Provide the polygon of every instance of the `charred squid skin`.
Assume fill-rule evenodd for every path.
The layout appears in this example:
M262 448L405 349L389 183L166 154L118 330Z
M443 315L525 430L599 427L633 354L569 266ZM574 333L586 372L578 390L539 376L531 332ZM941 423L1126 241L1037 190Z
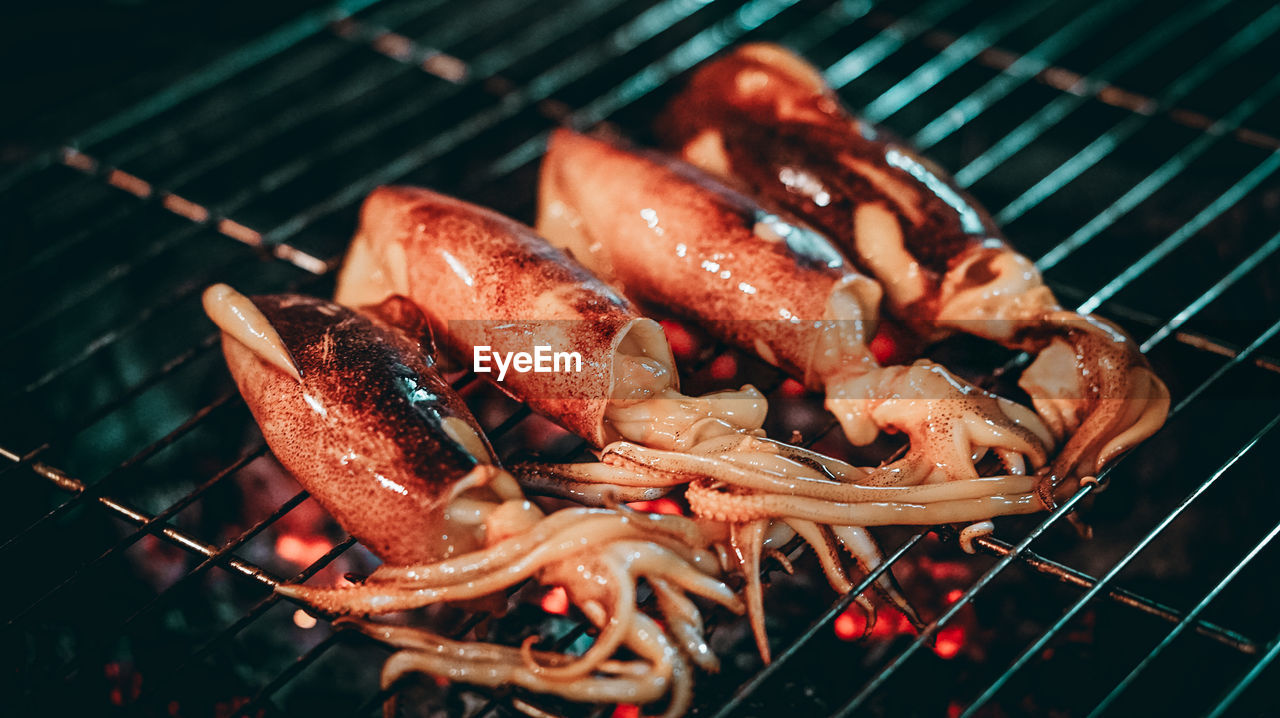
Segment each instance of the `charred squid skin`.
M252 333L236 338L234 319L222 319L224 355L239 389L277 458L343 526L377 555L391 563L426 562L478 547L479 538L451 545L441 540L440 530L450 498L459 481L493 462L491 448L463 403L434 370L418 343L381 321L328 301L299 295L270 295L247 298L230 291L241 300L241 313L256 311L295 369L297 377L260 358L264 352ZM233 299L224 284L207 290L206 301L212 315Z
M1010 248L988 214L939 167L846 111L816 69L783 47L750 43L700 68L665 110L656 127L661 140L683 158L733 182L752 195L776 203L828 234L851 261L885 287L885 309L926 342L960 331L1038 356L1021 381L1062 446L1042 493L1048 497L1065 479L1097 473L1124 451L1158 431L1168 413L1168 391L1128 336L1096 317L1064 311L1031 261ZM1076 356L1072 367L1054 367L1042 356L1065 347ZM1105 362L1108 372L1084 371Z
M824 359L844 366L875 365L868 344L878 322L879 285L852 270L835 248L810 228L786 214L769 210L688 164L563 129L553 133L541 171L539 194L539 231L632 299L677 315L698 318L719 339L751 351L803 381L808 387L820 390L822 377L812 369ZM825 338L840 332L852 335L846 347L862 348L859 354L844 351L838 358L817 356ZM828 316L833 300L843 310L839 316Z
M1049 436L1034 413L964 384L940 366L880 367L870 350L882 294L878 283L853 269L824 237L786 212L767 208L688 163L562 129L553 132L540 174L538 231L634 300L700 321L717 338L756 354L813 388L827 391L829 404L852 442L868 444L883 430L906 431L912 451L902 460L858 479L846 467L843 481L821 481L832 470L780 448L772 457L755 447L736 446L705 453L699 449L679 456L618 442L605 451L601 462L616 465L620 460L643 464L644 469L685 475L691 504L696 515L729 523L744 574L752 628L763 658L768 661L768 646L760 616L759 545L749 540L761 520L799 522L837 592L847 589L828 529L781 510L755 515L745 508L764 498L770 507L791 506L808 511L825 500L829 505L821 523L830 526L859 525L859 516L889 524L914 514L905 505L885 502L877 493L886 488L912 488L946 480L956 488L978 476L972 455L991 446L1008 459L1012 471L1022 471L1022 456L1034 469L1044 464ZM739 491L724 503L709 501L700 481L712 477ZM877 587L905 606L887 575ZM976 502L971 511L1001 511L998 502ZM1015 478L1024 494L1035 481ZM917 504L915 518L936 514ZM945 423L955 431L929 430ZM737 500L735 510L719 510Z
M897 481L909 484L976 477L973 454L990 449L1025 457L1033 470L1044 464L1050 435L1033 412L982 391L935 363L921 362L905 367L880 367L870 350L882 292L873 280L853 269L825 237L784 212L768 209L690 164L561 129L553 133L541 171L539 225L549 239L613 282L632 298L702 322L715 337L753 353L827 395L827 404L852 444L868 444L884 431L902 431L910 437L910 454L890 469Z
M620 344L629 339L657 361L675 365L658 323L638 315L628 301L577 264L567 260L526 226L490 210L420 187L391 186L377 188L362 205L360 227L340 271L336 300L351 305L375 304L397 294L408 299L426 316L442 347L464 362L470 362L475 346L486 345L495 353L530 352L538 343L582 356L581 370L569 372L510 372L498 386L575 433L600 446L616 438L604 416L613 387L614 363Z
M737 183L750 194L784 207L826 234L856 266L882 283L887 309L923 335L935 338L951 330L932 325L943 293L942 282L962 254L974 249L996 250L1004 247L997 228L982 208L953 184L935 165L881 135L880 131L846 112L816 69L784 48L766 44L746 45L696 71L685 89L669 104L656 126L661 141L689 162ZM982 261L968 270L979 283L989 266Z
M1037 492L1050 510L1058 503L1058 489L1074 477L1083 481L1102 472L1115 459L1158 430L1167 416L1171 399L1167 389L1129 337L1113 325L1096 317L1082 318L1069 311L1050 312L1045 318L1050 338L1018 384L1032 396L1037 409L1065 439L1065 444L1051 465ZM1089 376L1094 380L1085 384L1061 381L1062 377Z
M516 476L524 489L532 494L568 500L586 506L607 507L636 502L653 501L666 496L684 484L683 476L653 486L646 480L652 477L626 470L619 470L604 464L579 463L557 464L544 464L536 462L519 462L510 466L511 472ZM625 483L633 478L644 485L630 486Z
M389 563L359 586L329 590L292 584L276 587L279 594L334 614L377 613L421 607L431 603L493 595L528 577L565 586L571 599L602 631L596 647L571 660L489 645L442 642L422 629L395 629L396 640L418 646L395 654L383 674L390 681L406 672L425 671L483 684L502 679L561 696L612 702L652 701L669 694L668 713L675 716L687 707L692 688L687 661L658 625L636 607L636 583L642 576L665 582L669 590L694 593L741 613L742 605L730 589L704 570L714 561L696 524L682 517L650 517L620 510L580 509L545 516L525 499L514 478L497 465L490 446L460 398L436 371L419 337L412 338L379 317L410 327L423 324L411 305L392 297L365 313L299 294L247 297L219 284L205 291L205 310L221 329L228 366L274 454L349 532ZM693 654L706 651L687 606L669 595L658 607L668 622L679 622L680 643ZM612 654L624 645L640 656L639 664L613 661ZM459 660L443 665L435 659L450 652Z
M377 190L364 202L360 230L344 263L337 294L341 301L366 302L397 294L408 297L428 316L440 342L453 353L467 358L478 345L495 347L542 332L549 337L565 337L562 347L583 352L584 370L574 375L526 374L500 382L504 391L599 447L621 438L671 451L676 458L722 436L737 438L759 434L766 406L762 396L751 387L692 398L678 393L673 356L658 324L638 314L623 296L524 226L491 211L423 189L391 186ZM534 468L524 464L515 468L534 490L605 506L620 499L649 496L673 489L690 479L656 467L640 473L596 464ZM853 294L860 288L873 300L878 291L870 281L853 288L841 275L830 278ZM832 249L826 257L814 257L815 271L836 258ZM737 204L745 209L751 202L740 196ZM727 222L740 224L742 219L726 215ZM796 470L814 471L797 463ZM781 252L779 262L791 261ZM527 350L527 346L500 347Z

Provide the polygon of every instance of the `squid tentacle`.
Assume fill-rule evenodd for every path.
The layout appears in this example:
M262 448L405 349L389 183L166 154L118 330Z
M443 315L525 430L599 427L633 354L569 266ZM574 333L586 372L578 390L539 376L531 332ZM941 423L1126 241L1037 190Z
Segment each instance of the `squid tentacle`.
M678 562L671 560L676 557L666 548L650 542L636 542L635 546L627 548L633 552L630 560L634 563L631 570L636 574L648 576L659 576L687 592L716 602L736 614L742 614L745 609L740 599L727 586L684 562Z
M511 472L516 475L521 485L527 492L569 500L588 506L605 507L626 503L658 500L685 483L678 477L659 474L634 472L622 467L596 463L541 464L532 462L521 462L511 466Z
M760 519L731 525L731 544L746 582L743 592L745 597L750 626L760 655L765 665L771 663L771 654L766 630L760 560L763 547L763 537L768 524L768 519Z
M591 508L571 508L547 516L528 531L517 534L487 547L452 558L426 564L410 565L383 564L370 575L369 580L377 582L396 582L411 581L423 587L457 582L473 576L483 576L510 562L509 557L522 555L574 525L589 524L601 518L617 523L617 513L608 510Z
M884 556L866 528L850 526L831 526L830 531L855 560L863 571L869 575L884 562ZM885 570L872 584L878 595L905 615L918 631L924 630L924 623L915 609L903 593L891 570Z
M1166 420L1171 402L1169 391L1150 369L1143 367L1131 368L1129 381L1135 394L1148 397L1140 401L1129 397L1114 397L1098 399L1090 415L1070 437L1037 490L1046 508L1052 509L1056 504L1055 491L1061 483L1080 471L1087 473L1098 473L1122 454L1158 430Z
M790 517L785 520L813 549L831 585L841 594L851 593L854 586L847 574L839 557L836 539L827 527L815 522ZM859 593L854 600L866 617L863 636L869 634L877 620L877 610L873 602L865 594Z
M814 476L811 470L782 457L768 454L727 454L717 457L708 457L658 450L618 441L606 449L603 460L630 464L641 469L682 473L688 479L714 479L739 488L772 493L786 493L797 497L843 503L898 502L925 503L1031 491L1035 480L1022 476L987 477L915 486L879 486L868 483L844 483ZM781 476L768 472L760 465L764 460L788 462L811 473ZM762 460L751 467L738 466L737 460ZM839 523L862 525L854 520ZM872 472L867 478L872 479L878 472Z
M1111 463L1120 455L1157 431L1167 418L1171 404L1171 395L1166 385L1149 370L1143 370L1146 375L1149 389L1153 396L1127 430L1111 438L1098 453L1095 468L1095 473Z
M457 558L425 565L381 566L368 579L375 583L407 584L422 588L458 583L471 577L483 577L510 567L515 562L529 559L539 551L547 551L556 541L563 542L578 538L600 541L629 536L650 535L684 549L706 543L695 524L685 517L596 509L567 509L552 515L528 532L512 537L492 546ZM567 511L571 516L559 516Z
M668 581L657 576L646 576L653 590L660 610L675 639L681 642L685 653L697 666L710 673L717 673L720 667L719 660L711 650L703 634L703 624L700 612L693 602Z
M335 628L355 630L399 649L439 654L444 660L468 660L488 662L518 661L521 649L492 643L469 641L456 641L434 633L424 628L381 623L348 616L336 618L333 624ZM640 676L647 670L640 662L612 659L601 663L599 669L601 673L618 676ZM544 665L566 665L579 657L559 653L533 650L534 657Z
M692 482L686 492L686 497L696 514L721 521L742 521L760 518L798 518L830 525L876 526L881 525L929 525L984 520L994 516L1032 513L1043 509L1034 493L1023 493L948 500L924 503L890 502L881 501L860 503L818 501L805 497L766 493L736 494L720 491L703 482Z
M973 554L977 551L974 543L977 539L994 533L994 523L988 520L973 523L965 527L959 532L958 541L963 551L969 554Z
M669 679L669 703L661 718L677 718L685 713L692 702L692 679L691 670L682 652L675 646L657 623L643 613L638 613L631 625L631 631L626 645L642 658L647 660L656 668L654 672Z
M277 591L288 597L304 601L318 608L336 613L376 614L417 608L436 602L479 597L508 587L531 577L543 567L591 550L593 542L627 537L649 542L662 540L662 534L640 532L627 525L619 526L616 520L581 526L576 529L567 528L524 555L517 555L505 568L471 579L445 585L434 580L420 586L409 580L393 584L374 582L351 587L315 588L299 585L278 586ZM675 561L680 568L711 584L719 583L681 561ZM729 591L726 587L718 594L713 588L700 585L701 590L713 597ZM682 558L680 554L663 548L673 559Z
M627 630L637 610L635 584L624 569L612 561L604 560L603 565L614 592L612 610L608 612L606 620L594 642L580 658L567 665L557 666L544 665L538 662L531 649L531 644L537 638L531 637L521 645L521 656L526 666L548 680L560 681L577 679L590 673L613 655L625 639Z
M666 675L655 671L652 665L644 661L633 661L628 665L613 661L603 667L602 674L567 682L548 682L543 677L521 665L517 649L499 647L516 655L490 659L471 657L460 651L443 651L404 649L392 655L383 666L381 682L385 690L410 673L423 673L486 686L514 685L531 690L557 695L570 700L588 702L648 703L658 700L666 693L669 681Z

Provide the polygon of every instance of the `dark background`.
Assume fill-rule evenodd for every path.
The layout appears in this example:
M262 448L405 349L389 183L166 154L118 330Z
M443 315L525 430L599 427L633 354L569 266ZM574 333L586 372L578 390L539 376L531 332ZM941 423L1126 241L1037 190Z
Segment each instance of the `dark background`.
M3 162L13 162L28 156L42 145L59 142L96 119L101 119L201 67L236 46L266 33L310 8L326 7L325 3L294 0L204 2L192 0L147 0L113 2L102 0L52 0L48 2L7 3L0 26L0 57L6 70L1 81L7 108L0 119Z

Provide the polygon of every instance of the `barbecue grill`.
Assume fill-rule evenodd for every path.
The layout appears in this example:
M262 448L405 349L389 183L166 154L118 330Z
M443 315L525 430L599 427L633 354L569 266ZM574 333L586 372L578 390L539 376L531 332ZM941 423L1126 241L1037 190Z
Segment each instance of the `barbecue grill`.
M392 695L400 715L635 715L633 708L579 706L521 692L419 681L380 690L377 673L388 649L274 596L274 584L311 578L328 585L376 564L274 464L222 364L214 329L199 310L199 291L218 280L246 291L329 293L361 199L380 183L421 183L532 222L538 161L548 130L562 124L646 138L651 119L691 67L738 41L778 40L814 60L852 108L916 144L977 195L1065 301L1116 320L1137 339L1173 392L1174 412L1162 431L1053 513L1002 519L974 557L963 554L948 531L878 530L891 567L930 625L919 635L888 609L865 640L850 596L834 596L803 554L791 576L769 566L766 604L776 660L762 667L740 618L708 616L723 672L697 678L695 715L998 715L1267 714L1280 708L1275 660L1280 651L1276 552L1280 405L1280 8L1243 0L998 2L994 0L749 0L574 0L556 5L487 0L347 0L331 8L265 7L235 30L196 7L174 22L211 31L175 58L148 56L143 29L112 28L121 59L17 89L38 97L10 127L0 158L5 240L1 450L4 488L0 551L12 579L3 595L7 701L19 713L202 715L375 715ZM770 391L772 433L848 454L818 402L762 363L702 340L695 328L670 323L690 390L752 383ZM581 650L586 627L536 587L524 587L502 617L435 608L426 620L453 636L475 631L512 644L537 631L558 649ZM455 380L504 457L533 451L558 458L585 456L585 447L468 374ZM950 340L933 354L969 377L1011 394L1020 358L967 340ZM1063 518L1081 508L1095 535L1083 541ZM29 27L42 46L59 31ZM157 7L119 9L155 19Z

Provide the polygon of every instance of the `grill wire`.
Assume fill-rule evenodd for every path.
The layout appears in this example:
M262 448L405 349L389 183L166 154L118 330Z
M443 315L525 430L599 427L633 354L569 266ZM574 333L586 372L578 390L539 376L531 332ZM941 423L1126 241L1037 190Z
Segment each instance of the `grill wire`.
M935 614L925 633L818 660L850 661L819 686L807 678L853 594L798 619L768 668L726 666L725 676L698 678L696 715L760 715L800 699L811 713L937 713L921 694L942 695L948 715L1037 713L1024 696L1048 692L1055 658L1112 603L1111 627L1139 622L1120 670L1092 671L1083 652L1068 687L1085 695L1069 713L1133 713L1171 680L1175 654L1195 650L1210 664L1187 710L1215 715L1277 707L1265 677L1280 650L1275 612L1214 611L1275 589L1268 461L1276 456L1280 218L1278 8L1238 0L1073 2L753 0L736 7L713 1L578 0L540 10L497 0L467 3L353 0L301 17L0 176L30 251L4 273L6 297L23 309L5 320L6 413L0 473L13 495L1 548L22 584L5 596L6 636L19 646L19 706L59 705L62 690L101 691L93 700L155 714L280 715L342 705L357 715L373 715L394 691L379 691L375 673L386 650L362 638L319 628L272 638L264 623L288 623L295 609L269 591L279 582L304 580L334 565L369 566L354 540L337 535L302 569L275 557L268 538L291 516L316 508L304 493L280 496L269 509L229 526L234 483L269 455L221 366L216 335L199 314L198 293L212 281L229 281L243 291L329 292L361 198L378 184L404 180L461 195L531 221L537 160L550 127L609 124L643 140L650 118L681 73L734 42L778 39L817 61L848 104L927 151L980 197L1065 301L1125 323L1175 393L1170 426L1103 476L1113 493L1094 507L1100 536L1085 543L1055 525L1099 490L1087 485L1053 514L997 521L999 536L979 540L973 578ZM1014 641L967 675L953 677L930 656L933 643L986 599L1037 618L1002 617ZM614 708L587 709L517 692L406 687L401 712L425 689L437 710L468 715L609 715ZM1158 579L1137 591L1117 585L1139 556L1167 562L1207 541L1215 573L1191 578L1176 607L1144 595L1169 593ZM540 421L465 374L456 383L505 454L519 447ZM778 407L794 403L776 372L708 346L681 370L703 382L721 356L733 356ZM928 532L887 530L887 566L903 572L920 556L958 553ZM148 631L195 640L177 657L130 675L148 654ZM296 656L261 673L235 667L281 642ZM334 675L359 686L360 700L325 704ZM987 353L980 375L1016 370L1025 359ZM561 619L558 647L569 647L586 629ZM175 620L173 608L203 601L210 614ZM829 440L829 420L803 432L808 444ZM560 438L553 454L585 457L584 446ZM461 616L450 625L461 636L482 618ZM1172 548L1160 543L1173 524L1185 525ZM146 572L154 586L121 577Z

